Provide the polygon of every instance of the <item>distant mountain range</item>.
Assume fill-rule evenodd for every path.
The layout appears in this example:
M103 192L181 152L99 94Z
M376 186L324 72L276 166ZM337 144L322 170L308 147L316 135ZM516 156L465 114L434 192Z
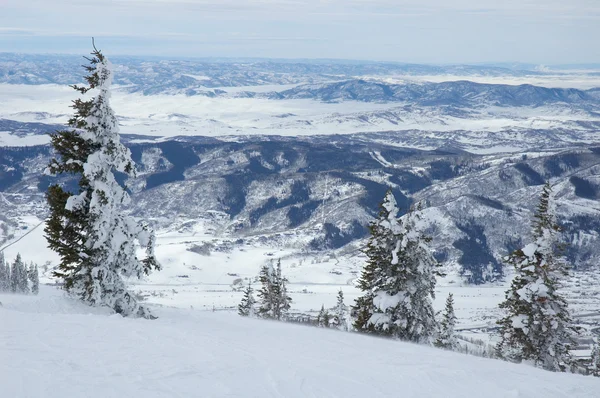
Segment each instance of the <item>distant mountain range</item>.
M435 106L448 105L462 107L472 107L485 105L509 107L532 106L539 106L558 103L582 106L589 109L600 109L600 88L585 90L538 87L531 85L482 84L469 81L453 81L438 83L421 83L387 84L376 81L368 81L359 79L332 83L304 85L276 93L269 93L265 94L268 98L277 99L294 99L305 98L323 101L341 101L350 100L372 102L402 102L425 106Z
M146 95L161 94L184 94L188 95L261 97L273 99L309 98L324 101L341 101L345 100L407 102L429 106L446 105L469 106L488 104L503 106L536 106L552 103L562 103L580 105L597 105L600 100L600 88L587 90L547 88L528 85L481 84L468 81L451 81L439 83L412 83L394 84L383 82L377 79L389 76L434 76L438 75L511 77L545 75L541 71L514 69L506 67L460 65L440 66L390 63L328 62L330 63L257 60L248 61L178 60L145 59L130 57L112 57L115 68L115 83L128 92L139 92ZM0 83L17 84L75 84L81 82L83 73L81 66L84 58L76 56L31 55L0 53ZM298 85L288 90L280 89L238 92L232 92L221 90L227 88L272 85Z
M188 60L172 60L153 58L148 59L115 56L109 57L115 66L115 84L127 86L133 92L142 92L146 95L172 91L199 90L207 88L251 86L271 84L294 84L346 80L359 76L386 76L403 75L424 76L435 75L484 76L492 77L507 76L544 75L541 71L492 66L452 65L442 66L375 62L319 60L310 61L306 60L214 60L210 59ZM80 56L52 55L33 55L6 53L0 53L0 83L21 84L74 84L82 81L82 70L81 65L85 60Z

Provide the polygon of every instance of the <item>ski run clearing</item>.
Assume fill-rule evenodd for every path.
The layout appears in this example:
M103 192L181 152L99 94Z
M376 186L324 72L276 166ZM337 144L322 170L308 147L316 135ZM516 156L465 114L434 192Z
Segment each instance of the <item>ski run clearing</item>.
M123 318L102 309L88 307L65 297L60 290L43 285L38 296L0 295L0 384L3 397L27 398L108 397L380 397L529 397L600 398L600 381L596 378L570 374L548 372L525 365L518 365L395 341L356 334L283 323L243 318L228 312L212 312L161 307L152 308L160 319L154 320Z

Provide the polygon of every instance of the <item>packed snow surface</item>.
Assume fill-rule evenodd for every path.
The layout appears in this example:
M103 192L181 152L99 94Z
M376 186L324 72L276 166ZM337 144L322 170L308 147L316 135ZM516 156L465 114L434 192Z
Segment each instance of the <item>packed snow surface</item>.
M186 310L163 307L153 309L160 318L154 321L124 318L74 302L52 287L42 286L39 296L0 295L0 382L3 397L89 397L337 397L518 397L571 397L600 397L600 381L592 377L548 372L525 365L517 365L389 340L350 333L238 317L234 313Z

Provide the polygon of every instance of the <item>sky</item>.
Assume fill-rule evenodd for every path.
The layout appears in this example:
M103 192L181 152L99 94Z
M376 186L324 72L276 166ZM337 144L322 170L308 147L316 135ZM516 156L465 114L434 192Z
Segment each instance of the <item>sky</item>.
M426 63L469 63L522 62L548 65L565 64L600 63L600 0L0 0L0 52L81 54L89 52L92 36L107 55L149 55L169 57L331 58Z

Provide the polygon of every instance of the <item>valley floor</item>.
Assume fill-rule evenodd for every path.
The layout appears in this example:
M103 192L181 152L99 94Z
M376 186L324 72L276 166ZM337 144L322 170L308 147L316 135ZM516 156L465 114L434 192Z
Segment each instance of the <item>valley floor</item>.
M288 289L293 300L291 314L316 316L322 305L326 308L334 308L339 290L343 290L345 305L352 305L361 292L354 286L366 259L356 254L337 257L332 253L302 253L296 250L256 243L233 246L230 250L214 251L207 257L188 250L191 245L201 245L207 242L221 242L222 240L198 231L182 233L175 228L171 231L158 231L156 253L164 269L152 274L143 281L131 280L131 290L155 308L168 307L184 310L199 310L235 313L242 297L242 290L251 279L256 290L260 285L256 279L261 267L265 262L281 258L285 276L289 279ZM453 294L458 321L457 328L463 345L466 340L477 340L481 342L494 344L497 337L496 322L503 315L497 305L503 300L510 281L510 276L502 283L477 286L464 285L454 271L438 281L434 306L436 310L442 310L449 292ZM600 279L597 270L593 269L587 272L580 272L564 289L574 316L586 330L600 336L600 288ZM49 250L43 234L43 225L39 219L30 216L22 221L28 227L20 231L21 235L3 251L9 262L20 252L26 262L32 261L40 265L42 283L53 284L57 281L51 277L52 268L59 260L56 253ZM587 337L575 354L580 357L589 357L591 340ZM48 261L49 267L42 266Z
M230 312L210 312L158 307L153 310L160 318L154 321L128 319L72 301L52 287L43 285L39 296L0 295L0 384L3 396L24 398L35 397L187 397L479 397L562 397L579 398L600 396L600 381L592 377L547 372L524 365L517 365L415 345L354 334L281 323L242 318Z

